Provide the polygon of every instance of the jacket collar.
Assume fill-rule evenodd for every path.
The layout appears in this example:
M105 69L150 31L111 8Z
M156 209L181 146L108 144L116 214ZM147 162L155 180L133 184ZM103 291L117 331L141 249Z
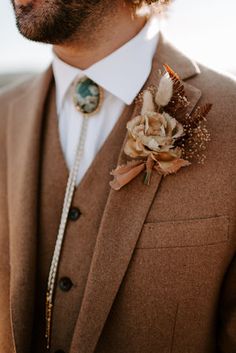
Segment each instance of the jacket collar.
M8 128L8 194L10 241L10 261L11 269L10 292L12 326L16 353L25 353L29 351L33 324L33 317L35 286L37 214L38 179L40 160L41 133L44 105L52 78L52 71L50 67L45 73L30 83L24 91L12 102ZM157 193L162 179L158 174L154 172L151 185L147 187L143 185L140 176L118 192L111 189L102 219L81 308L74 333L71 349L71 353L93 353L116 295L128 266L145 219L153 200ZM154 59L151 73L145 85L157 85L159 78L158 71L165 62L170 66L185 80L199 73L198 67L169 44L161 36ZM190 110L195 106L200 98L201 93L197 88L185 83L186 92L192 103ZM126 119L128 120L137 113L136 110L128 109ZM118 163L123 159L122 145ZM116 225L114 228L114 219L116 219Z

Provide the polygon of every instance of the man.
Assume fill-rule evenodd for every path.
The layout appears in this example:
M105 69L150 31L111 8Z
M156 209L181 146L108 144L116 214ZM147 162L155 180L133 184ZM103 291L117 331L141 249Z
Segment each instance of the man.
M48 352L85 353L167 353L236 353L236 294L235 171L235 134L236 86L235 81L194 63L167 43L159 32L155 17L149 15L151 1L115 0L12 0L19 30L29 39L52 44L55 55L52 66L44 73L14 88L9 89L0 95L0 247L1 251L0 264L0 353ZM208 116L207 127L211 137L206 150L207 158L204 165L193 164L165 178L153 170L149 186L143 184L142 172L119 191L110 188L110 172L128 159L124 156L127 122L140 113L139 105L135 99L143 88L158 87L164 63L172 68L184 82L184 89L190 103L186 108L189 115L199 104L212 103L212 109Z

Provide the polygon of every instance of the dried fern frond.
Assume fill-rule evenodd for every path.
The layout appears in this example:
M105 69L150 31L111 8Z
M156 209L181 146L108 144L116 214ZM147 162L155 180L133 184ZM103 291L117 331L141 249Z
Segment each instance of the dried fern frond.
M200 121L204 120L209 113L212 107L212 104L206 103L208 104L203 105L205 106L200 107L200 113L198 117L200 120L198 121Z
M185 93L184 87L181 81L179 76L166 64L163 65L166 71L169 75L173 82L174 86L174 93L179 94L182 96L186 94Z
M208 115L212 107L212 104L205 104L205 105L201 107L197 107L192 114L188 117L188 121L187 122L189 127L193 129L197 127L198 126L200 122L205 120L207 115Z
M184 111L189 104L189 103L185 94L184 84L181 82L180 78L168 65L164 64L164 67L166 71L171 79L173 83L173 94L171 99L168 105L165 107L165 111L166 111L171 115L181 115L180 113Z

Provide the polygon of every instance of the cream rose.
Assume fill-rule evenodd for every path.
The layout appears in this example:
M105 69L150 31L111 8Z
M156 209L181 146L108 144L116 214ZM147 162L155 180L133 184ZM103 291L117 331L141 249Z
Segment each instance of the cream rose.
M182 125L177 120L166 113L147 112L146 114L138 116L133 119L127 124L128 134L128 139L125 145L124 152L129 156L133 158L140 157L147 157L151 155L155 159L161 153L165 153L165 155L169 153L173 156L174 148L174 144L176 140L184 135L184 130Z

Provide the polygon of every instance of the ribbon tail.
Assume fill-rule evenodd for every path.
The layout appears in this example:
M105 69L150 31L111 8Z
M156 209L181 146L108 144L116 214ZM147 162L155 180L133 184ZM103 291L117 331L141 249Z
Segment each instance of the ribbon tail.
M132 180L138 176L145 168L145 163L139 161L138 165L133 165L122 167L118 167L113 171L111 173L114 177L113 181L110 182L110 184L111 188L117 191L127 184Z

